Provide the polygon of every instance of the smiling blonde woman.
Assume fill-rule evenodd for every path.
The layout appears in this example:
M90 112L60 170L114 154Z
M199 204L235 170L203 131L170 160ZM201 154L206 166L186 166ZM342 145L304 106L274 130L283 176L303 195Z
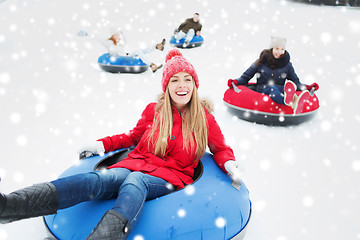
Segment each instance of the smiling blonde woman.
M162 88L163 92L157 102L150 103L144 110L138 123L130 132L106 137L98 140L91 146L84 147L81 151L85 150L98 154L132 146L137 146L123 160L111 166L106 171L94 171L58 179L54 181L35 185L6 195L0 193L0 222L5 223L26 218L50 214L60 209L68 208L84 201L101 200L116 198L113 208L107 211L87 239L125 239L138 220L145 201L159 197L184 187L193 182L194 171L207 146L213 154L213 158L219 167L234 178L240 180L238 168L239 164L235 159L232 149L228 146L207 102L200 100L197 91L199 84L198 76L193 66L177 49L173 49L167 55L162 78Z

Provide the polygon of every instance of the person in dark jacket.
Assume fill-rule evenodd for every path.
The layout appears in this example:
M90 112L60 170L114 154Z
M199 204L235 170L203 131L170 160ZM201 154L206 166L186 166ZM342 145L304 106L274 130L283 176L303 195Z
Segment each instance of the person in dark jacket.
M310 96L309 91L313 89L317 91L319 87L317 83L314 83L310 85L302 84L299 79L290 61L290 54L285 49L286 39L279 37L271 37L270 48L262 51L259 58L237 79L228 79L228 85L231 89L234 85L247 85L250 80L256 75L257 91L268 95L274 102L290 106L294 109L294 113L301 113L303 104ZM301 94L298 97L294 92L301 90Z
M211 113L211 108L208 102L199 99L198 93L199 81L197 74L191 63L184 58L178 49L173 49L166 55L166 62L163 69L162 86L162 93L159 98L158 102L150 103L143 112L135 128L129 132L103 138L85 147L79 152L88 151L98 154L132 146L136 146L134 150L120 162L113 165L104 171L94 171L58 179L47 183L37 184L27 188L16 191L7 195L0 193L0 222L5 223L31 217L56 213L57 209L64 209L85 201L116 198L113 208L107 211L87 239L126 239L131 229L136 223L139 217L145 201L156 198L192 183L195 168L208 147L213 154L214 160L221 169L229 174L235 182L240 183L239 172L239 162L235 161L235 157L232 150L226 143L223 135L214 117Z
M194 36L200 36L201 31L202 29L202 25L199 20L199 13L195 13L193 17L191 18L186 19L177 29L174 35L174 38L177 40L181 40L179 39L185 38L185 41L183 45L184 48L187 47Z

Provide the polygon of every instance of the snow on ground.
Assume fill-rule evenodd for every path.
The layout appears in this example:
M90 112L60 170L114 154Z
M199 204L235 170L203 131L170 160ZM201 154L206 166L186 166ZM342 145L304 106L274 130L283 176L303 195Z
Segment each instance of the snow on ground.
M6 193L31 184L54 179L63 171L77 161L77 149L83 144L101 137L127 131L133 127L147 103L154 100L160 91L161 70L154 74L149 71L138 75L104 73L97 65L97 57L106 50L90 38L77 36L77 31L83 30L98 36L107 36L110 26L120 26L126 34L130 48L157 43L164 37L169 41L173 30L186 18L199 11L203 26L203 36L206 42L201 48L182 50L184 56L189 59L197 69L200 79L200 94L211 99L216 105L215 115L228 142L234 150L237 158L242 162L243 179L250 191L253 208L253 213L246 239L252 240L345 239L360 239L359 221L360 165L358 141L360 114L356 96L360 83L360 10L351 8L316 6L278 0L226 1L136 1L5 0L0 2L0 133L0 161L1 191ZM238 119L227 112L222 100L228 78L237 78L257 58L260 51L268 47L270 35L280 35L288 38L288 47L294 67L302 82L307 83L318 82L321 89L317 92L321 106L317 116L311 121L295 127L271 127L249 123ZM45 232L41 217L0 226L0 239L44 239ZM165 54L171 48L168 44L163 53L155 52L151 54L155 63L163 63Z

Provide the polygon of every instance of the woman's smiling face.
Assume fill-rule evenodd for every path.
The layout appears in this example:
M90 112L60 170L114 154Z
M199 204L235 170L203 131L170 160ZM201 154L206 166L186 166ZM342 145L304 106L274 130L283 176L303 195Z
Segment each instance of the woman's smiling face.
M170 78L168 85L168 88L171 99L172 104L178 109L184 109L191 99L194 87L193 78L189 73L184 72L180 72L175 74Z
M285 49L282 47L274 47L272 51L273 55L276 59L280 58L285 52Z

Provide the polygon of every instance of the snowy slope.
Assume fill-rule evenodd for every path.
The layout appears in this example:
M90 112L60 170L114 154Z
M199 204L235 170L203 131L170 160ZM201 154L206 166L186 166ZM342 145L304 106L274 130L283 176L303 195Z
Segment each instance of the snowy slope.
M338 7L314 6L285 1L267 0L239 1L235 0L219 1L164 1L134 0L130 1L6 0L0 2L0 134L0 173L1 179L0 190L6 193L31 184L54 179L63 171L77 161L77 149L83 144L101 137L127 131L133 128L147 102L155 100L160 90L161 71L154 74L149 71L137 75L104 73L97 67L97 57L105 51L101 45L89 38L76 36L80 29L99 36L107 36L111 25L123 28L130 48L157 43L164 37L169 41L172 32L184 19L199 11L203 26L203 36L206 42L201 48L183 50L183 55L193 63L200 78L200 95L211 99L216 105L215 115L228 142L243 165L243 179L249 188L253 205L253 214L246 239L254 240L347 239L360 239L360 186L360 165L358 141L360 114L356 96L360 83L360 10ZM302 82L307 83L318 82L321 89L317 92L321 106L318 114L313 121L294 127L271 127L253 124L239 120L228 113L222 101L227 79L238 77L258 56L261 50L268 47L270 35L279 35L287 37L291 60ZM41 217L0 226L0 239L42 239L46 236ZM151 55L156 63L163 62L166 53L171 47L167 45L164 53L155 52Z

